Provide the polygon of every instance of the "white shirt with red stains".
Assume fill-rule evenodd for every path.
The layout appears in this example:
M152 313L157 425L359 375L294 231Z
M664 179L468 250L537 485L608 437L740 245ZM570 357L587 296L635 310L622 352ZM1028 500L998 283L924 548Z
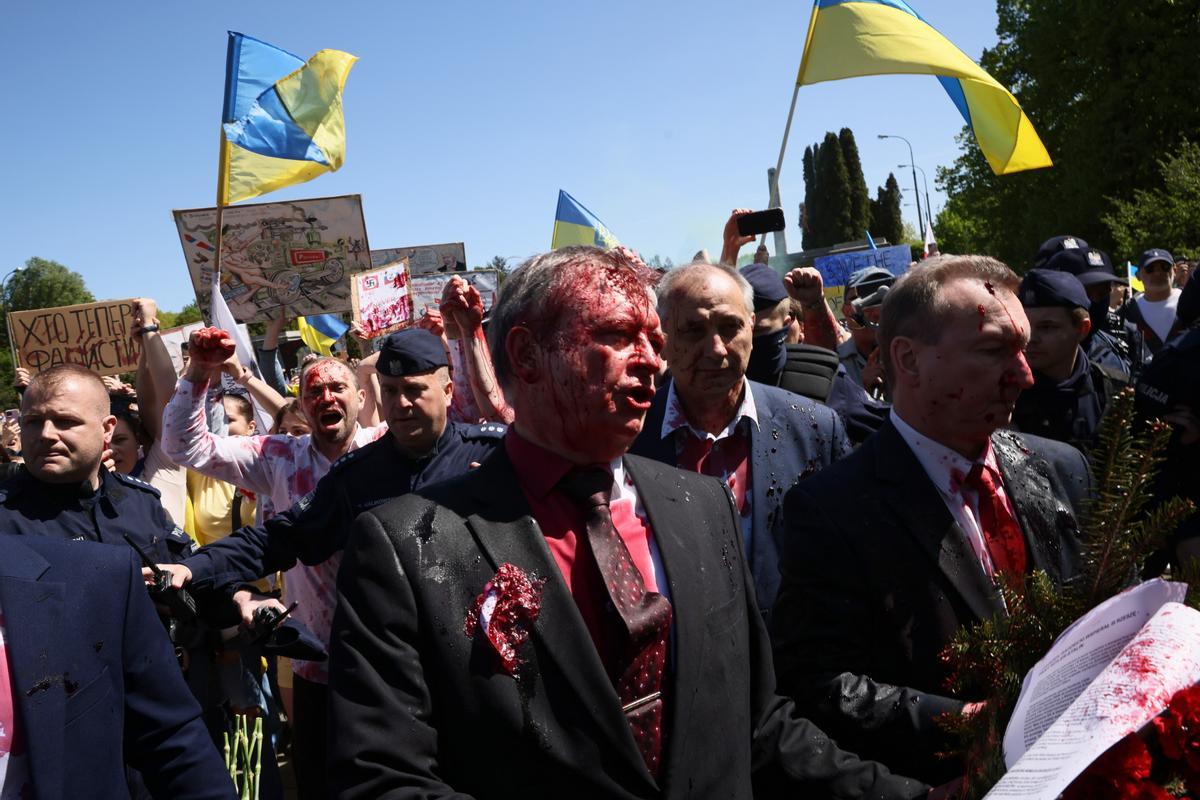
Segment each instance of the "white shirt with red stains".
M205 408L206 384L195 384L182 377L164 412L161 437L165 451L179 465L227 482L257 495L264 520L291 506L314 489L318 481L330 470L331 462L312 444L311 435L295 437L286 434L222 437L209 432ZM341 558L339 554L316 566L298 564L285 574L287 601L299 603L292 615L324 642L329 641L333 612L336 605L336 577ZM297 675L310 681L326 683L328 673L324 663L297 660L292 667ZM350 449L354 450L387 434L387 424L367 428L356 425Z
M921 434L905 422L893 408L889 415L892 423L913 452L938 491L951 515L962 531L986 575L992 576L996 573L985 541L980 520L978 492L966 484L966 477L977 462L990 472L995 480L998 495L1010 513L1016 518L1012 504L1006 493L994 450L989 438L984 451L976 461L970 460L953 450Z

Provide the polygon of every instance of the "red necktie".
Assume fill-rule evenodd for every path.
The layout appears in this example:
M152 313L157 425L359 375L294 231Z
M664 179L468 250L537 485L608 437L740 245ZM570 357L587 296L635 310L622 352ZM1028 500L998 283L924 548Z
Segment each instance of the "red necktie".
M609 595L628 633L626 649L616 683L616 688L634 738L651 773L657 777L661 768L663 705L661 691L672 612L671 603L659 593L647 591L642 575L636 568L625 544L614 527L609 507L613 477L607 470L597 468L570 473L560 484L560 488L584 510L587 538Z
M995 571L1002 572L1019 585L1023 580L1027 565L1027 555L1023 534L1018 522L998 492L996 481L990 470L977 462L967 476L965 484L977 492L980 525Z

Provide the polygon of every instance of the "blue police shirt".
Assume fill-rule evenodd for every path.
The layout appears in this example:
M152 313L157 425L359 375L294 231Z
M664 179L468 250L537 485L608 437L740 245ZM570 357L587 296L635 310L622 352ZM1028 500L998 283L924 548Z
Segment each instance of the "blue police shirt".
M156 563L177 563L192 554L193 544L190 538L169 520L161 504L159 490L139 480L101 467L99 486L95 489L86 483L56 484L40 481L25 468L0 485L0 532L84 540L128 546L122 535L127 533Z
M429 485L459 476L480 463L499 445L507 427L498 423L472 425L450 422L430 453L416 460L403 452L390 434L350 452L335 462L313 491L284 512L257 526L245 527L220 540L202 548L184 563L192 572L192 584L200 589L254 580L277 571L290 569L298 561L308 565L318 565L343 549L355 517L366 510Z

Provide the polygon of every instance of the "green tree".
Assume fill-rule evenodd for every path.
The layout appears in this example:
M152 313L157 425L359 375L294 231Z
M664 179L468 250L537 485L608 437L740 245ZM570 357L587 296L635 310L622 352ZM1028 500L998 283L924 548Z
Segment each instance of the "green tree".
M95 301L95 297L87 288L82 276L56 261L31 256L8 280L3 287L2 299L5 312L55 307ZM10 382L15 368L7 325L0 327L0 337L3 343L0 347L0 393L0 404L5 408L15 407L18 397Z
M871 223L869 191L865 181L858 149L853 133L850 128L841 128L838 137L847 171L850 202L850 229L854 232L851 238L860 239L869 228Z
M937 183L949 196L946 210L969 238L970 249L994 255L1018 267L1027 264L1041 241L1055 234L1076 233L1096 246L1112 250L1117 242L1103 219L1115 199L1132 198L1137 190L1154 190L1161 180L1151 165L1173 153L1182 139L1200 127L1200 104L1186 100L1195 97L1194 71L1180 66L1181 55L1192 52L1200 33L1200 11L1195 0L1173 0L1150 4L1128 0L1112 0L1100 14L1092 4L1042 0L997 0L998 44L982 54L980 65L1016 94L1055 162L1055 167L1005 176L993 176L968 130L959 138L963 153L950 168L940 168ZM1070 58L1062 58L1062 42L1075 42Z
M495 255L484 268L485 269L498 271L500 279L506 277L509 272L509 259L503 256Z
M821 225L816 229L817 246L827 246L856 239L853 227L849 175L838 137L831 132L827 132L817 152L815 167L817 191L813 203L820 211Z
M158 314L160 326L165 329L203 321L203 316L196 301L193 300L177 312L160 310Z
M1114 200L1112 212L1103 218L1119 253L1132 254L1153 247L1166 248L1177 256L1193 257L1200 253L1200 144L1185 141L1176 151L1158 162L1161 183L1157 188L1133 190L1131 200Z
M818 213L813 202L816 195L815 153L820 145L813 145L805 148L803 159L803 176L805 183L805 190L801 216L802 240L803 249L811 249L817 247L815 240L815 222Z
M904 226L901 209L901 193L895 175L890 172L884 186L878 188L876 198L870 202L871 218L870 229L874 237L885 238L890 244L900 244L904 239Z

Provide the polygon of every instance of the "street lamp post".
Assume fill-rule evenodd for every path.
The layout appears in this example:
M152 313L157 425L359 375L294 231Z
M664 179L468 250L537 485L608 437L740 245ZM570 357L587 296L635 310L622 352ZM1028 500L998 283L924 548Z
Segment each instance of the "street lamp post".
M928 191L927 176L923 169L917 165L901 164L897 168L914 167L921 173L925 191L926 205L925 209L927 218L931 226L932 222L933 210ZM922 231L922 236L924 235L924 231Z
M924 234L924 222L922 217L920 199L920 190L917 181L915 167L912 171L912 176L917 207L919 235L923 238ZM894 138L904 141L910 150L910 163L915 166L915 160L910 142L904 137L896 135L878 134L877 138L881 139Z
M12 336L12 331L8 316L9 304L6 292L7 284L10 279L19 273L23 271L24 267L16 267L8 272L0 281L0 311L4 312L5 320L5 324L10 346L15 350L15 347Z

